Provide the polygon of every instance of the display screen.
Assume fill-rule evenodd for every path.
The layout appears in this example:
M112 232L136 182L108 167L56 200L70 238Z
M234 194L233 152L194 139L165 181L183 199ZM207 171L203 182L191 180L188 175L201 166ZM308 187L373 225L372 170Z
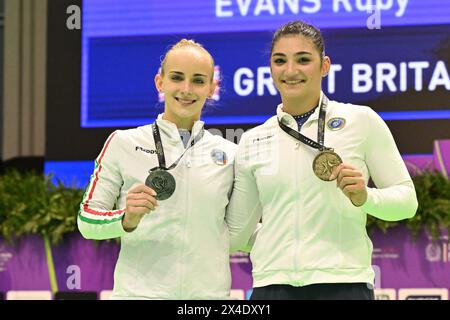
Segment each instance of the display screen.
M332 60L332 70L323 83L323 90L333 100L370 105L386 120L409 119L435 119L450 118L450 82L448 68L449 60L450 4L442 1L372 1L377 7L362 6L370 1L229 0L199 1L90 0L83 2L81 127L127 127L148 124L164 109L163 97L158 95L153 80L159 69L161 59L170 46L182 38L191 38L204 45L215 58L215 77L221 81L212 104L205 108L202 117L207 124L259 124L274 114L280 99L270 77L269 55L272 32L288 20L302 19L321 28L326 42L326 53Z

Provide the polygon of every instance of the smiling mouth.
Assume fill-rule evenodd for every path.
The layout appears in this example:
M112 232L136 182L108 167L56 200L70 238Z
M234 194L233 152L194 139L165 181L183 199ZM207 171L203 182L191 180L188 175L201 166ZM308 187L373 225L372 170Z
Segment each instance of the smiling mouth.
M197 100L188 99L184 99L175 97L175 101L176 100L181 104L185 106L190 105L196 102Z
M284 83L288 85L294 85L302 83L304 83L307 81L303 80L282 80L282 83Z

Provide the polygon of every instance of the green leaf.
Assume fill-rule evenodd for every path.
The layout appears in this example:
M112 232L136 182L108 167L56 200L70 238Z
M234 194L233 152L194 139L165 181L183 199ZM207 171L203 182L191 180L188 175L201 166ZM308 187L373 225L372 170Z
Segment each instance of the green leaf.
M394 222L389 222L377 219L368 214L367 229L371 232L378 230L385 232L389 229L401 225L406 226L411 232L413 239L417 239L418 236L424 232L429 233L434 241L438 240L442 230L446 229L450 230L450 180L439 172L429 171L422 171L418 174L412 177L416 191L418 202L419 204L416 215L411 219Z
M19 237L24 235L35 234L48 235L53 244L62 240L63 236L68 233L76 230L76 219L79 207L83 194L83 190L75 188L69 188L65 187L60 183L56 186L51 183L52 177L32 172L21 173L16 170L11 170L0 176L0 236L10 242Z

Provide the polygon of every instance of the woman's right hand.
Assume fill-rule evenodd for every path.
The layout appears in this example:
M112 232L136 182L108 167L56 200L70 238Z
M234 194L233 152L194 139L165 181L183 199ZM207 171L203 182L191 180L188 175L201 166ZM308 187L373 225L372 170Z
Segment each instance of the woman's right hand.
M122 221L123 228L127 231L131 231L135 229L144 215L149 213L153 210L155 210L158 205L156 198L156 192L152 189L144 184L139 184L129 190L127 195L126 202L126 208L124 217Z

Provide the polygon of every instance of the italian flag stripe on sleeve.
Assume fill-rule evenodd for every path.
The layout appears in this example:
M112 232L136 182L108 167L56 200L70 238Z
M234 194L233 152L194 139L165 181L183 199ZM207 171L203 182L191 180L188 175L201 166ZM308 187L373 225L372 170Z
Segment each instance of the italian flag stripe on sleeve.
M89 203L92 198L99 179L99 174L102 169L102 160L106 151L109 146L111 141L118 132L114 132L109 138L106 143L99 157L95 161L94 178L90 182L84 194L82 204L83 202L82 208L80 208L79 216L82 221L93 224L106 224L114 222L120 220L125 210L119 210L101 211L95 210L89 207Z

